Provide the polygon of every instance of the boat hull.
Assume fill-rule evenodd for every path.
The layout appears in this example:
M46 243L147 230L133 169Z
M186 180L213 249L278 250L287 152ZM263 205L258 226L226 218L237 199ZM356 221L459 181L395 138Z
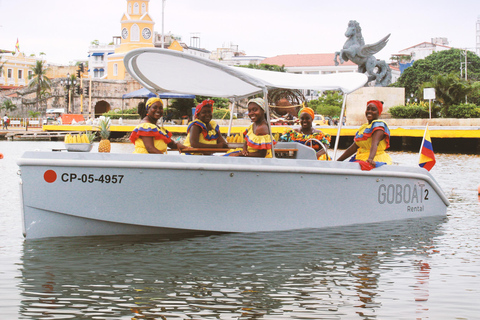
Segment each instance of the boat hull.
M425 169L394 166L385 166L369 171L361 171L357 163L329 162L310 160L238 158L234 157L79 153L28 152L18 162L21 169L24 228L26 238L132 234L159 234L201 232L255 232L310 228L318 228L440 215L445 215L448 201L432 176Z

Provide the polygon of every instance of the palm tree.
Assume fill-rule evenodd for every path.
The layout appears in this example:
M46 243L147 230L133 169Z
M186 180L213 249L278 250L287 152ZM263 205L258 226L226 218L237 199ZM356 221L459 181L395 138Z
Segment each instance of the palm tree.
M46 76L47 68L46 68L43 60L37 60L35 66L30 69L33 73L28 85L31 88L36 88L37 111L39 108L39 104L41 95L41 91L50 90L50 79Z
M7 111L13 111L17 109L17 106L10 100L5 100L1 106L0 105L0 109L5 109Z
M451 74L446 75L442 74L432 76L432 81L423 83L421 89L428 88L435 88L436 100L442 104L441 110L444 117L448 116L449 112L448 111L449 107L455 104L462 103L467 95L473 92L475 87L467 81L458 78L458 76Z

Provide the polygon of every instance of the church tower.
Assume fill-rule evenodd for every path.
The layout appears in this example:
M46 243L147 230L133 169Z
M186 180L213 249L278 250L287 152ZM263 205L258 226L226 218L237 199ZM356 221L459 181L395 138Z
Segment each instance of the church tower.
M148 10L150 0L126 0L127 4L127 9L120 21L121 25L121 41L119 47L116 48L114 54L108 56L108 79L122 80L125 79L126 71L123 63L123 59L126 53L137 48L154 47L153 41L154 39L154 22L149 15Z

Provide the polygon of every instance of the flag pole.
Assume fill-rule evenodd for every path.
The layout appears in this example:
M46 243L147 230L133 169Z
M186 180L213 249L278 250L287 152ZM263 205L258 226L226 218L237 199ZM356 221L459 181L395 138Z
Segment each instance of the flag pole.
M428 129L428 120L425 128L423 137L420 148L419 153L419 161L417 162L420 162L422 151L423 146L425 141L426 134Z

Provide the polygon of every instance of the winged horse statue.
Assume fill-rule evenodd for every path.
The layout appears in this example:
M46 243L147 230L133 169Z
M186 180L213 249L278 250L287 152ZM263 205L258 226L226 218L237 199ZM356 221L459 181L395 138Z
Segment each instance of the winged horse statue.
M373 55L375 54L385 47L391 34L389 34L374 44L365 44L361 31L361 27L357 21L350 20L345 35L348 38L341 51L335 53L334 60L336 67L339 63L336 58L339 57L340 63L347 61L351 61L358 65L358 73L368 73L368 82L376 80L376 86L385 86L389 84L391 80L391 71L386 62L377 60Z

